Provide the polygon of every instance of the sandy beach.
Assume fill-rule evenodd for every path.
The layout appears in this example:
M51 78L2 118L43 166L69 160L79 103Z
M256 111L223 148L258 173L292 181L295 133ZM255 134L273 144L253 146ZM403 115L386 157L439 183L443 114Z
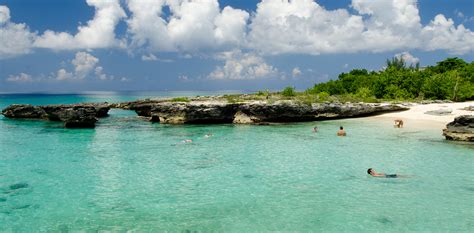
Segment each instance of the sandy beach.
M474 111L461 110L464 108L470 106L474 106L474 101L468 101L470 102L454 103L428 104L414 104L410 106L410 110L405 111L401 112L389 113L381 115L375 116L373 118L390 120L401 119L404 121L404 127L427 128L425 127L443 129L449 122L453 121L455 117L462 115L474 115ZM443 110L452 111L450 114L444 115L434 115L426 114L427 111Z

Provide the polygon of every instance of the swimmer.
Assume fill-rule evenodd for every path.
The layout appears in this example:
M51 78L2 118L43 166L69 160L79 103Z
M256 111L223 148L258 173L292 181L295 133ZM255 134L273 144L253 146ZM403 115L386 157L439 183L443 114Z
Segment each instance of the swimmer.
M343 127L341 125L340 128L338 132L337 131L337 136L346 136L346 133Z
M187 140L183 140L182 143L190 143L194 142L190 139L185 139Z
M207 134L203 137L208 138L212 136L214 135L212 134Z
M400 176L396 174L390 174L380 173L374 172L376 171L371 168L370 167L367 171L368 174L374 177L385 178L399 178Z
M313 129L313 132L316 133L318 132L318 129L316 125Z

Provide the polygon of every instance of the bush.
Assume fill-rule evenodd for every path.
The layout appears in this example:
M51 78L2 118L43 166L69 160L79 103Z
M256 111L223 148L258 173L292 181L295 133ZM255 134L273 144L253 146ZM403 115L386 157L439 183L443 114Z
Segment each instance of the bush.
M171 102L190 102L189 98L185 97L178 97L171 99Z
M330 95L329 93L325 92L320 92L319 94L318 92L318 96L317 94L319 100L322 101L327 101Z
M286 87L282 92L281 94L286 97L291 97L296 95L295 89L292 87Z
M255 94L258 96L269 96L270 94L269 90L264 90L266 91L259 91Z

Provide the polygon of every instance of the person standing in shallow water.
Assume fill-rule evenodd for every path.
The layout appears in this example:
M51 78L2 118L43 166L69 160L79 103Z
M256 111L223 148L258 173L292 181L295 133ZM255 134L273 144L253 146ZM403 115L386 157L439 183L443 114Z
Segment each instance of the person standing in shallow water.
M343 127L341 125L340 128L337 133L337 136L346 136L346 133Z
M403 120L399 119L395 119L397 120L394 120L394 127L399 128L403 128L403 124L404 124Z

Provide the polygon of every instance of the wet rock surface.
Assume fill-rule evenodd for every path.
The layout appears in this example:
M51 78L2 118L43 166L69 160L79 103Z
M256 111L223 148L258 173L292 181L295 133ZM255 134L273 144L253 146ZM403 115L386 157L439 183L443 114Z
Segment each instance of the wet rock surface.
M446 129L443 130L443 136L445 136L447 140L464 141L474 142L474 115L465 115L457 117L456 117L454 121L446 125Z
M108 116L108 112L110 108L109 104L105 103L100 103L98 104L83 104L61 105L54 105L36 106L24 104L13 104L2 110L3 115L8 118L39 119L64 122L65 127L70 128L90 128L95 127L95 124L99 118Z

